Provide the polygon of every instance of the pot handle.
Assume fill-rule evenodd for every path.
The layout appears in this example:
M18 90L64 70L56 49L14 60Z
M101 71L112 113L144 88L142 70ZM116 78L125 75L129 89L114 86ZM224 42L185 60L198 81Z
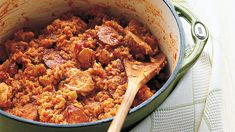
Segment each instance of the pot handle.
M184 57L179 73L180 74L184 74L189 68L193 66L193 65L199 57L201 54L205 46L208 39L209 33L207 29L203 23L191 12L189 10L179 3L172 1L172 3L174 6L176 11L179 16L180 17L184 18L191 26L191 32L195 45L193 49L188 55Z

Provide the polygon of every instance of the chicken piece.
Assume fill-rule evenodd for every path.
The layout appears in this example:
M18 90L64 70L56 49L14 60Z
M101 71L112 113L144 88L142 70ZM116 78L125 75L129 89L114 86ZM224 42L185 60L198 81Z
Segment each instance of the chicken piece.
M58 52L48 49L49 50L45 50L44 52L43 59L44 63L48 66L46 67L53 68L54 68L66 62L66 60L65 60L60 56Z
M158 43L157 39L152 35L149 29L146 25L144 25L138 21L136 20L130 20L130 21L127 27L128 30L136 35L148 44L152 49L152 54L150 55L154 55L158 53L159 52Z
M7 107L9 96L10 89L8 85L6 83L2 82L1 84L0 82L0 108L2 108Z
M87 48L83 48L76 56L76 60L77 59L79 63L82 68L86 69L92 66L94 62L95 58L95 51L94 51L91 49Z
M113 54L108 51L105 49L102 50L97 54L99 62L103 65L105 65L109 64L113 57Z
M64 113L64 116L67 123L74 124L84 122L88 122L89 120L88 116L85 114L83 109L81 108L76 107L72 105L69 105L66 109Z
M123 34L124 34L124 30L123 27L116 22L114 21L107 21L103 24L110 27L111 27L117 31L118 33Z
M128 46L131 50L134 55L137 59L141 59L141 60L145 59L145 57L144 59L145 55L150 55L152 51L151 47L145 42L142 40L137 36L128 30L126 30L126 35L124 39L128 45Z
M120 35L119 34L115 29L109 26L103 25L95 28L99 31L97 33L99 40L106 44L113 46L118 45L116 44L120 44L119 43L123 37Z
M64 81L66 82L65 86L71 90L74 90L79 94L83 96L85 96L89 94L89 93L95 89L94 85L95 85L90 74L89 73L85 71L81 71L75 68L70 69L65 75L65 76L69 77Z
M37 106L32 103L28 103L30 104L27 104L23 106L19 105L21 106L17 106L11 109L8 109L7 112L13 114L17 116L19 116L23 118L25 118L31 120L38 120L38 113Z
M27 104L21 108L22 113L22 117L28 119L32 120L36 120L38 117L38 111L36 105L35 105L31 103L29 104Z

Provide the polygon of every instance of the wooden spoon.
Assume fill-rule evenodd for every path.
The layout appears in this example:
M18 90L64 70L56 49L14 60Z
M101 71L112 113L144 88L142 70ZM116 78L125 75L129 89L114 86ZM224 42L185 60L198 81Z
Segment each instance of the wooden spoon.
M144 85L153 77L159 73L163 66L164 67L166 64L166 59L165 55L160 53L160 54L153 59L152 58L150 63L139 62L137 61L124 60L124 63L126 72L128 79L128 87L124 96L124 98L119 108L117 113L108 130L108 132L119 132L121 129L128 112L139 89Z

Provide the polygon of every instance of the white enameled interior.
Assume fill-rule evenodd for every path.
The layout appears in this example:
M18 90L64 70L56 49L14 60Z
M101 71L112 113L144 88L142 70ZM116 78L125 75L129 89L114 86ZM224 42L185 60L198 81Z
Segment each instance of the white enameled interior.
M180 47L180 39L179 30L175 19L171 12L163 0L0 0L0 44L2 44L6 38L12 35L13 32L18 29L24 27L29 27L36 28L43 27L54 19L60 16L61 14L70 10L78 11L94 5L107 6L111 13L122 15L129 17L133 17L141 21L149 27L152 32L157 38L160 44L161 50L167 55L170 71L171 74L174 70L177 63Z

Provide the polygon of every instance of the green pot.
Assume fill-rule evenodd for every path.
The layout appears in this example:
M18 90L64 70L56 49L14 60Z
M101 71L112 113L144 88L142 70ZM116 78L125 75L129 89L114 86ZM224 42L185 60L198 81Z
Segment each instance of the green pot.
M127 130L143 119L158 107L164 101L174 88L175 85L184 74L196 61L200 55L208 39L208 32L204 25L189 11L179 3L174 2L170 2L167 0L147 0L143 1L129 0L98 0L94 1L90 0L40 0L19 0L15 1L5 0L0 0L0 44L11 35L14 31L25 26L35 28L44 26L63 13L71 9L84 9L93 5L100 5L110 7L110 12L116 15L123 15L136 18L144 23L150 28L152 33L157 37L161 49L167 56L171 76L170 77L160 90L159 90L150 98L138 106L131 109L124 123L123 130ZM106 131L108 128L113 118L110 118L93 122L67 125L46 123L38 122L25 119L12 115L0 110L0 132L57 132L100 131ZM195 46L191 53L186 56L185 53L185 36L182 25L178 17L184 17L191 25L191 32L195 45ZM55 16L51 16L52 12Z

